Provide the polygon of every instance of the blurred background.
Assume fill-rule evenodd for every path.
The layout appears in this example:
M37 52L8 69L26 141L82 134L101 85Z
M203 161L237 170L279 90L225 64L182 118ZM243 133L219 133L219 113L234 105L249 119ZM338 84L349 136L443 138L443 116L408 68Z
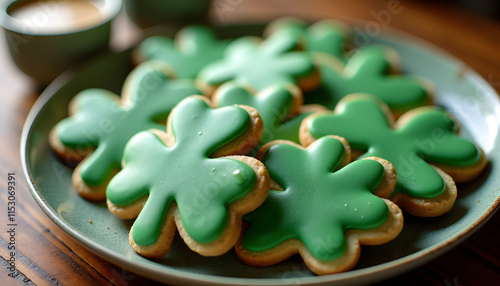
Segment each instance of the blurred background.
M161 24L162 20L173 22L185 21L183 23L208 21L219 25L249 22L264 22L283 16L296 16L312 21L325 18L335 18L347 21L357 21L372 22L383 28L397 29L421 38L459 57L468 64L481 68L481 54L486 50L496 51L500 45L500 1L494 0L362 0L351 1L331 0L212 0L192 0L190 7L198 7L183 11L178 9L161 19L160 8L153 8L160 2L152 0L124 0L124 9L113 22L113 30L111 44L112 50L121 50L136 43L146 35L151 26ZM21 93L32 90L37 86L16 68L9 56L3 31L0 31L0 93ZM172 11L171 7L186 1L180 0L161 1L166 11ZM458 52L459 49L464 49L478 57L466 58ZM472 36L465 47L463 40L464 35ZM483 75L492 74L491 70L478 71ZM207 18L199 16L208 8ZM182 17L175 16L183 13L188 16ZM489 47L493 42L496 47ZM147 12L152 13L146 18Z

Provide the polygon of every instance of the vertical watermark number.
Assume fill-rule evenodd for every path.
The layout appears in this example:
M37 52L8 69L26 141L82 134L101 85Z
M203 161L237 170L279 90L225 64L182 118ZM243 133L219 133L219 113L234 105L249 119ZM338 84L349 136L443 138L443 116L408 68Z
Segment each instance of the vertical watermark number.
M9 264L8 270L9 272L7 276L14 277L16 270L16 230L17 226L16 219L16 174L13 172L7 174L7 225L6 225L8 237L8 244L7 248L9 252L8 258L7 260Z

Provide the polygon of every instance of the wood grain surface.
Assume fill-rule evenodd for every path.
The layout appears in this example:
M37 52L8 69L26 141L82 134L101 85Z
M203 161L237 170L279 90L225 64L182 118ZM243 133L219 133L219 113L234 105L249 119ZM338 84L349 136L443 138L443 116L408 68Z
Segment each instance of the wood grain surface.
M27 115L39 93L36 84L16 69L9 57L2 33L0 43L0 174L0 214L0 285L155 285L159 284L134 273L130 273L98 257L81 246L58 227L42 212L31 196L24 180L20 160L20 141L22 128ZM317 17L324 18L357 19L364 21L376 21L380 24L411 34L437 46L461 60L475 70L500 93L500 21L473 13L456 5L456 1L397 1L402 10L381 22L374 15L395 1L344 1L314 0L308 1L270 0L216 0L212 15L213 22L224 23L266 21L281 16ZM379 284L383 285L498 285L500 278L500 214L496 213L482 228L460 245L430 263ZM9 242L10 238L7 226L7 173L15 173L16 187L16 250L16 266L18 271L15 278L8 277ZM123 18L115 23L114 45L118 47L130 45L140 36L140 32Z

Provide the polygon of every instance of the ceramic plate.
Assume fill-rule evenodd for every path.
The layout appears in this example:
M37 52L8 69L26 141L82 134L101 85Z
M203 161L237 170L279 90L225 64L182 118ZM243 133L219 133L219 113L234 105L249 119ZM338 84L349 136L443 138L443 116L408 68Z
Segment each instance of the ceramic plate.
M363 247L360 260L355 269L345 273L322 276L315 276L308 270L299 257L293 257L275 266L264 268L254 268L241 263L232 251L220 257L210 258L202 257L190 251L177 235L167 256L163 259L149 260L141 257L132 250L128 242L128 233L132 222L120 220L109 213L104 203L91 203L77 196L71 182L71 169L62 164L52 153L48 144L48 132L58 121L67 116L67 106L69 101L78 91L92 87L106 88L119 94L124 79L131 68L129 51L108 55L74 72L68 72L59 78L42 94L29 115L24 129L21 150L24 170L32 195L43 210L55 223L80 243L103 258L130 271L152 279L172 284L223 285L249 285L322 284L333 283L358 285L382 280L407 271L425 263L457 245L481 226L493 213L500 200L500 140L498 134L500 119L500 108L499 97L487 82L459 61L426 44L407 36L391 33L370 37L360 34L366 44L385 44L395 49L401 56L402 72L425 77L434 80L436 102L451 111L462 124L461 135L475 141L483 148L490 163L483 175L472 183L458 185L459 195L453 210L441 217L426 219L406 216L404 230L396 239L384 245ZM261 32L257 28L241 27L232 30L242 34Z

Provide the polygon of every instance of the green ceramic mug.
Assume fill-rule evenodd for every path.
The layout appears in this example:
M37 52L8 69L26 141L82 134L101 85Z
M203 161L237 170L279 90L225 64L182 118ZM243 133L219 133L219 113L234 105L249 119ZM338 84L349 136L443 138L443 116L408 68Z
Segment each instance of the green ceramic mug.
M35 80L38 84L45 85L49 83L68 68L97 53L109 48L109 43L111 32L111 21L121 9L123 0L10 0L0 3L0 22L5 32L6 41L12 58L14 62L20 70Z

